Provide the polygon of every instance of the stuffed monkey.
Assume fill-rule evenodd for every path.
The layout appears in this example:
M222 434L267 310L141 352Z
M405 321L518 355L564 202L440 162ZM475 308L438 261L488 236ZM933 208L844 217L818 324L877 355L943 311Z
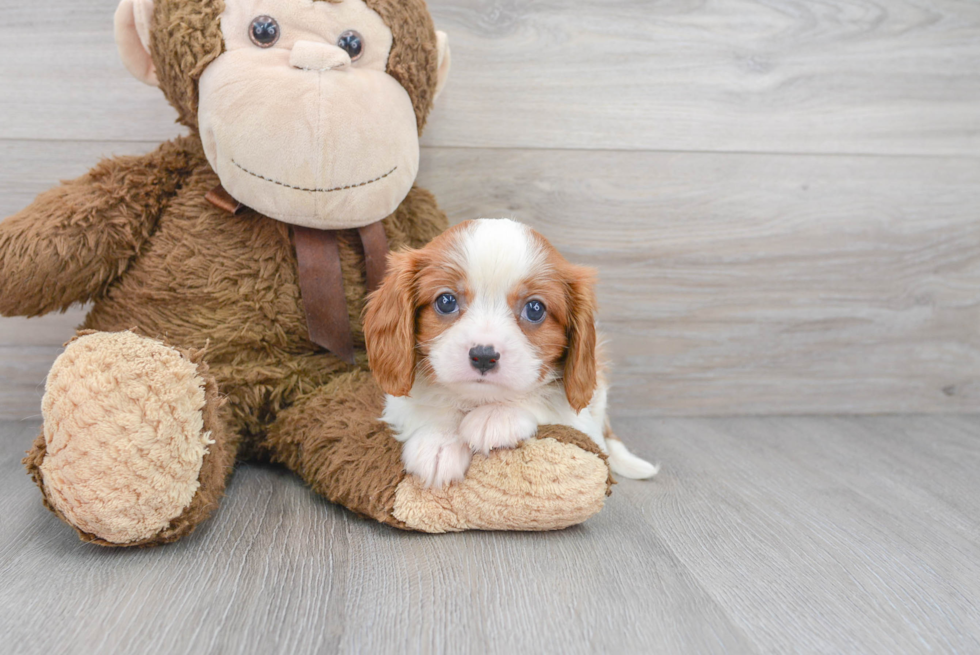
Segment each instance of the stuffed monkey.
M189 533L215 510L236 460L283 463L324 496L361 515L404 529L438 532L472 529L550 530L581 522L599 510L611 484L605 458L585 436L567 427L547 426L518 449L475 458L466 480L445 489L427 489L401 467L400 445L379 420L383 398L367 367L361 317L366 294L381 282L387 250L422 246L448 224L430 192L414 187L419 158L419 135L449 69L446 35L435 31L423 0L122 0L116 14L117 43L126 67L140 80L159 87L190 132L143 156L106 159L85 175L40 195L31 206L0 224L0 314L35 316L91 301L91 312L50 371L42 404L44 427L24 462L49 508L88 541L110 546L147 546L173 541Z

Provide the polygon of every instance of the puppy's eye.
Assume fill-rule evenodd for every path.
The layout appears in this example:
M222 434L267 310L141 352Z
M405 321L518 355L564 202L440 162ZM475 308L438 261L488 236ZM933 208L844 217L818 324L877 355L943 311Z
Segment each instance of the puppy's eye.
M546 307L541 301L535 300L531 300L525 304L522 313L522 317L526 320L532 323L539 323L544 320L546 313Z
M341 34L336 45L347 52L352 62L360 58L363 48L363 38L359 33L353 30L347 30Z
M280 36L280 30L277 21L271 17L266 15L255 17L249 27L249 36L252 42L259 47L264 48L270 47L278 41Z
M441 314L452 314L458 311L458 305L456 297L453 294L445 293L438 297L435 303L436 311Z

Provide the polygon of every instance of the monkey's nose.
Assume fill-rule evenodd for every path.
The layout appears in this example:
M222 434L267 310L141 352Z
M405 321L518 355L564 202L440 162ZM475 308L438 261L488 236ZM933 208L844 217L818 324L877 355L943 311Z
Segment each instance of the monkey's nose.
M343 70L351 66L351 60L349 54L344 50L334 45L320 42L308 41L297 41L292 48L289 61L290 65L297 69L321 72L332 70Z
M480 371L484 376L487 372L495 367L500 357L499 353L495 351L492 345L477 345L469 350L469 356L471 365Z

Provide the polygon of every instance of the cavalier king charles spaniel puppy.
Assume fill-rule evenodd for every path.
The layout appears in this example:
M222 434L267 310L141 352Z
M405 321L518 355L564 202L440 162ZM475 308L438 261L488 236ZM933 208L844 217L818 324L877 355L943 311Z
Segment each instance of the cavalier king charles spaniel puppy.
M564 424L588 435L607 455L612 471L626 478L650 478L658 468L631 454L612 432L606 416L607 388L598 359L595 320L594 270L571 265L541 235L524 225L508 219L482 219L464 222L448 230L422 249L390 254L388 276L368 302L363 325L372 373L387 395L383 419L403 443L402 458L407 472L417 475L427 486L440 487L464 478L473 453L487 453L496 448L511 448L535 435L540 424Z

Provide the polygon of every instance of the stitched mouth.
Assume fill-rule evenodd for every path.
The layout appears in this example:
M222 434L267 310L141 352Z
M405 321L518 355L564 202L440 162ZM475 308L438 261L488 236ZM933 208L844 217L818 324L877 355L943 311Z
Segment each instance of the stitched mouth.
M369 185L379 181L389 176L397 169L397 165L387 172L373 179L358 183L330 188L308 188L292 185L276 180L269 178L249 170L242 166L232 159L232 163L237 167L248 174L259 179L287 188L306 192L321 193L327 193L351 189Z

